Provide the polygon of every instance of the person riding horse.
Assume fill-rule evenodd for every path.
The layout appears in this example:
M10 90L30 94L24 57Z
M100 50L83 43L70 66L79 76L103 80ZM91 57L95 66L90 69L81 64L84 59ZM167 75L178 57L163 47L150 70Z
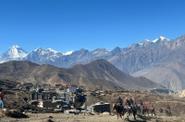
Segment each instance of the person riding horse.
M116 110L117 116L117 120L120 116L121 119L124 114L124 108L123 103L123 99L119 96L117 100L116 101L115 105L113 106L113 110Z
M121 104L122 106L123 104L123 99L119 96L116 102L117 103Z
M122 97L118 97L118 98L115 105L114 104L113 110L116 110L117 116L118 119L120 117L121 119L123 115L124 116L125 113L128 113L127 119L132 112L133 115L135 120L136 118L137 109L136 109L134 100L131 98L132 99L125 98L125 101L123 105L123 100L120 98Z
M134 100L134 98L129 98L131 99L126 98L125 101L125 105L127 105L126 109L128 113L128 116L132 113L134 117L135 121L136 120L137 108L137 106Z

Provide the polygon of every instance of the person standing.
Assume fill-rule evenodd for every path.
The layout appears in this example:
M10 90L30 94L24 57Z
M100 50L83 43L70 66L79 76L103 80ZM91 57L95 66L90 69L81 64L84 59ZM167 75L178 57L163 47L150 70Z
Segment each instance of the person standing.
M4 107L4 101L3 103L4 94L2 88L0 88L0 109L3 109Z

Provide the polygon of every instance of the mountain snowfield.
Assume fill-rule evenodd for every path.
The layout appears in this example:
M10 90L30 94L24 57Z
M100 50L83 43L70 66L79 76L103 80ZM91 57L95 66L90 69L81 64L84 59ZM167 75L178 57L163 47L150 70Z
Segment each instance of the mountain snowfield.
M1 60L0 61L1 63L12 60L21 60L25 57L26 57L28 53L19 46L17 45L13 45L9 50L2 54L0 58Z
M138 43L136 44L140 44L138 45L142 46L147 43L151 43L149 44L153 43L156 44L154 43L159 43L163 41L165 42L166 41L170 41L170 39L166 37L162 36L158 36L160 37L153 40L145 39L145 40Z
M57 51L51 48L43 49L45 48L37 48L32 51L29 53L23 49L19 46L18 45L14 45L7 50L7 51L0 55L0 63L1 63L14 60L26 60L28 55L38 54L36 55L41 56L46 56L45 58L49 60L53 60L54 57L64 56L71 55L73 51L64 52L64 53Z
M58 57L59 58L65 56L69 56L73 54L75 52L73 51L61 52L55 50L51 48L43 49L45 48L37 48L32 51L29 53L23 49L18 45L13 45L12 47L7 50L7 51L0 55L0 63L5 62L13 60L26 60L29 56L33 55L37 55L39 57L37 58L44 56L48 60L53 60L54 62L54 58ZM95 57L99 57L107 55L110 55L108 54L117 50L118 52L115 53L119 53L122 49L118 47L117 47L111 51L108 50L104 48L99 48L92 51L91 52L87 50L84 49L78 50L83 52L83 50L91 53L91 55ZM137 43L131 46L137 45L144 46L146 45L144 44L150 43L150 44L154 43L158 43L160 41L167 41L171 40L163 36L161 36L158 38L153 40L149 40L147 39L144 41ZM79 51L74 51L76 52L78 52ZM43 63L44 65L44 62Z
M16 45L11 47L10 49L1 55L0 59L0 63L13 60L27 60L39 64L48 64L53 65L58 67L69 68L77 64L86 64L98 59L104 59L108 61L122 71L131 75L136 76L143 76L149 79L158 83L161 83L171 89L176 90L180 90L185 89L185 69L185 53L185 36L181 36L177 38L172 40L161 35L159 38L152 40L145 40L131 45L126 48L117 47L111 50L109 50L102 48L98 48L94 50L90 51L86 49L82 49L75 51L71 51L64 53L55 50L50 48L45 49L41 48L34 49L34 50L28 53L20 47Z

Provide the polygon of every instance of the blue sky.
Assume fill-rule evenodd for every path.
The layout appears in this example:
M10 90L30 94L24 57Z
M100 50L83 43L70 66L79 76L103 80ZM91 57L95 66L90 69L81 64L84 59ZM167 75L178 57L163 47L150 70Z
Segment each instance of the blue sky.
M185 33L185 0L0 0L0 52L4 51L12 45L17 44L29 51L35 48L41 47L44 48L50 47L61 51L76 50L82 48L91 49L100 48L98 47L111 49L117 46L124 47L144 39L153 39L161 35L171 38L175 38Z

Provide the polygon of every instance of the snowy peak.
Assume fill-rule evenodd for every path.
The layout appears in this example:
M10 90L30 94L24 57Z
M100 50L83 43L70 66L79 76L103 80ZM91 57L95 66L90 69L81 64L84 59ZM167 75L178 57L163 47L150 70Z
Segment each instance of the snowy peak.
M61 55L59 56L64 55L65 56L70 55L74 52L73 51L69 51L62 53L64 52L60 52L55 50L51 48L44 49L42 48L38 48L33 51L33 52L38 54L39 55L43 55L41 56L45 55L49 55L52 56Z
M31 53L37 53L39 55L46 55L50 54L51 55L59 53L59 52L51 48L44 49L42 48L38 48L36 49Z
M97 49L96 49L92 51L92 55L97 56L95 57L99 57L105 55L109 53L109 51L104 48L99 48Z
M145 40L141 40L136 43L130 45L129 48L140 47L146 46L147 45L153 43L152 41L148 39L143 39Z
M142 46L147 46L147 45L152 43L150 40L146 39L145 40L138 43L137 44L137 45Z
M66 56L73 54L72 53L74 52L72 51L68 51L63 53L62 54Z
M37 60L38 60L38 59L42 61L45 60L53 61L57 58L59 58L64 55L62 53L55 50L51 48L45 48L47 49L42 48L38 48L32 51L32 52L28 54L27 59L30 59L32 62L32 59Z
M8 59L6 60L11 59L20 59L24 58L27 54L27 52L21 48L21 47L17 45L13 45L12 47L8 49L9 50L5 52L2 56L2 57L4 60Z
M169 38L162 36L160 36L159 39L162 40L171 40Z
M160 38L155 39L152 41L153 43L164 42L171 40L170 39L166 37L162 36L158 37Z
M74 52L73 51L61 52L55 50L51 48L44 49L42 48L37 48L32 52L37 53L40 55L49 55L47 54L52 55L64 55L65 56L70 55Z
M151 41L149 39L145 39L145 40L138 43L140 46L144 45L146 43L150 43Z
M59 52L51 48L47 48L48 51L55 53L59 53Z
M115 47L111 52L112 54L116 54L121 53L122 49L123 48L117 47Z
M162 36L159 36L159 37L153 40L146 39L143 41L141 41L133 45L131 45L131 47L135 47L142 46L140 47L151 45L149 44L154 44L167 42L171 40L170 39L166 37Z
M51 48L45 48L47 49L41 48L37 48L31 52L27 55L26 60L27 60L40 64L49 64L49 62L54 62L59 58L63 56L62 53L59 52Z

